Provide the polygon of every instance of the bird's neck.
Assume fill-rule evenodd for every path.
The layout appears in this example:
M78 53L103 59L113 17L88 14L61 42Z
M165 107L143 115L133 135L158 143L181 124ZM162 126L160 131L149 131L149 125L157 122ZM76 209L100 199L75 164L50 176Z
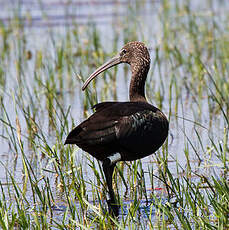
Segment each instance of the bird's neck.
M141 67L133 66L131 69L132 73L132 77L131 79L129 93L130 101L136 102L139 101L146 102L145 93L145 83L149 69L149 66Z

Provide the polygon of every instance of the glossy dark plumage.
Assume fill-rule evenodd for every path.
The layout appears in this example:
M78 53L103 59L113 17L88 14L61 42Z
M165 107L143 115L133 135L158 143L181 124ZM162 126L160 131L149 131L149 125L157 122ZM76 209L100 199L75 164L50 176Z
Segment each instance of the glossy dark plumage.
M119 161L130 161L142 158L153 153L161 147L168 135L168 121L164 114L157 108L146 102L145 95L145 82L149 68L150 62L149 52L142 42L131 42L126 44L118 55L100 67L88 78L83 87L84 90L92 79L102 72L111 67L120 63L127 63L131 65L132 76L129 93L130 98L130 102L104 102L97 104L93 107L96 111L93 115L83 122L70 132L66 140L65 144L75 144L99 160L103 162L103 168L106 178L110 195L109 206L116 216L118 213L118 209L115 205L116 201L112 186L112 176L115 164Z
M76 144L81 148L102 162L108 156L114 153L119 152L123 156L121 160L128 161L139 159L148 155L156 151L163 143L167 135L168 124L165 117L160 110L149 104L144 102L106 102L95 105L96 112L93 115L70 132L67 139L67 144Z

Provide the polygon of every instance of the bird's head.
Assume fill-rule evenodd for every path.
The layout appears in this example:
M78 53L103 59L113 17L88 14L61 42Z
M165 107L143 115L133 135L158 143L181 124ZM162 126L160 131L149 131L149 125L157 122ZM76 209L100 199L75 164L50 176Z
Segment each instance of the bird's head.
M145 68L146 66L149 67L150 63L150 56L148 50L144 44L144 43L136 41L132 42L130 42L125 45L117 55L108 61L93 72L85 82L81 90L85 90L89 83L97 76L101 73L110 68L121 63L127 63L131 65L132 69L134 72L137 68L141 67Z

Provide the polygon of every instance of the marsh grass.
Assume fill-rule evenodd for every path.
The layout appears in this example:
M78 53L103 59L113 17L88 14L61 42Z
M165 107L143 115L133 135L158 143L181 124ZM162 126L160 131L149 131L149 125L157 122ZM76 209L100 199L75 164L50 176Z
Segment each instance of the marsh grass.
M2 229L152 229L229 229L228 215L229 211L228 162L229 149L228 145L229 85L227 78L229 74L228 61L228 15L223 7L214 8L211 1L206 1L208 10L196 9L191 5L191 1L163 1L159 3L151 3L153 7L157 6L158 30L155 32L140 13L148 3L141 4L137 3L128 5L126 14L118 27L114 25L112 44L107 44L102 32L94 22L80 27L75 21L70 27L66 27L60 32L54 28L48 28L43 39L34 37L19 18L21 7L16 8L14 18L8 25L0 23L0 97L1 105L0 112L2 152L0 186L1 191L0 202L0 225ZM109 71L102 77L93 82L85 93L80 92L81 84L94 69L116 53L123 43L132 40L144 40L151 49L152 63L146 87L148 100L154 103L166 113L170 122L170 135L164 146L154 155L140 161L119 163L115 171L113 180L116 193L121 206L119 218L115 218L108 214L106 202L107 187L100 163L76 147L63 145L67 133L81 121L91 114L91 106L99 101L109 101L118 99L117 84L116 80L121 67ZM125 65L123 73L127 82L129 77L129 70Z

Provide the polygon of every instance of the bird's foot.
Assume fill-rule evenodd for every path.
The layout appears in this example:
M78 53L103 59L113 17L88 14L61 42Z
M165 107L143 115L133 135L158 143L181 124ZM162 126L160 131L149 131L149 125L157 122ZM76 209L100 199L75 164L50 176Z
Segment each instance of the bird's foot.
M114 201L110 199L111 200L107 200L108 207L109 213L115 216L116 218L119 214L120 205L115 203Z

